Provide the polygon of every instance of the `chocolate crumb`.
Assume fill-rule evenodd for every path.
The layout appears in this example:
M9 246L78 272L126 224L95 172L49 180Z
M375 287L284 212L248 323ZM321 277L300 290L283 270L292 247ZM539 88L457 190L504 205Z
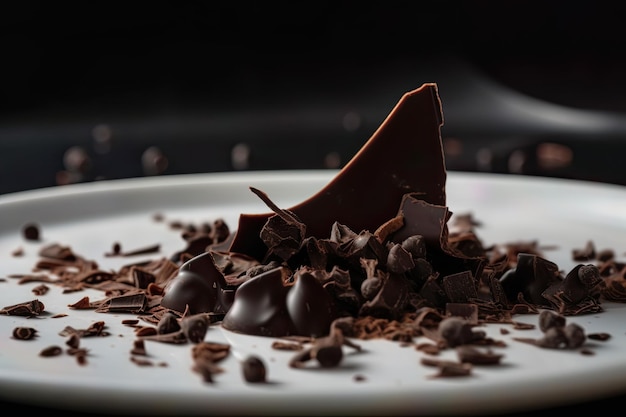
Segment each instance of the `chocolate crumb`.
M309 360L315 359L322 368L329 368L338 366L343 358L343 346L346 345L360 351L361 349L360 345L354 343L344 337L342 331L338 327L333 327L331 331L330 335L324 337L316 338L310 348L301 351L294 355L289 362L289 366L293 368L304 368Z
M278 350L297 351L302 350L304 347L302 343L295 342L275 341L273 341L271 347L274 349Z
M40 229L38 224L36 223L26 223L22 228L22 234L25 239L29 241L39 241L40 239Z
M71 348L76 349L79 347L80 343L80 336L76 333L72 333L74 334L71 334L65 344Z
M17 339L18 340L31 340L37 336L37 330L33 328L29 327L16 327L13 331L13 338Z
M546 332L549 329L553 327L561 327L565 326L566 321L565 317L553 311L547 310L542 310L539 314L539 327L542 332Z
M415 349L422 352L432 355L437 355L440 353L441 349L437 344L431 343L420 343L416 345L415 344Z
M529 323L524 323L515 321L515 322L512 323L514 329L519 330L531 330L536 328L537 326L533 324Z
M137 356L131 356L130 361L141 367L149 367L154 366L154 364L151 360L142 358L141 359L136 357Z
M158 253L160 250L160 244L155 244L144 247L139 248L129 251L122 251L120 243L114 243L113 247L111 252L105 254L105 256L110 257L118 256L129 257L148 254L154 253Z
M50 288L47 286L43 284L37 286L32 289L33 294L40 296L44 295L48 292Z
M500 364L501 360L504 355L495 353L491 350L483 351L471 346L458 346L456 350L459 360L464 363L470 363L476 365L489 365Z
M137 327L135 334L136 336L141 337L153 336L159 334L157 329L155 327L147 326L143 326L141 327Z
M135 339L133 343L133 347L131 350L131 354L135 355L146 356L147 356L147 352L146 350L144 341L141 339Z
M40 351L39 356L46 357L52 357L61 355L63 353L63 349L57 345L53 345L46 348Z
M608 333L600 332L598 333L591 333L587 335L587 338L592 340L601 341L605 341L610 339L611 337L612 336Z
M192 358L194 362L192 370L202 376L204 382L213 383L213 375L223 372L223 369L216 364L227 357L230 351L230 346L231 345L211 342L198 342L192 349Z
M429 376L429 378L436 378L459 377L472 375L472 364L447 360L441 360L430 358L422 358L421 363L426 366L437 367L439 373Z
M198 314L196 315L183 317L180 324L182 331L190 342L196 344L203 341L207 332L209 324L209 320L205 314Z
M450 347L455 347L461 345L470 343L476 339L472 327L473 327L467 320L457 317L449 317L442 320L439 325L439 334L442 340Z

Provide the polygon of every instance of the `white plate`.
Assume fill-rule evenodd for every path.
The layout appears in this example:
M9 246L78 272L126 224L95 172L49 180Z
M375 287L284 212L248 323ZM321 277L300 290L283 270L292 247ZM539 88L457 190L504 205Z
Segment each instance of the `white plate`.
M133 329L120 323L134 315L98 313L67 308L87 294L94 300L104 298L96 290L63 295L54 285L47 294L35 298L32 289L36 284L17 285L14 278L0 284L0 307L39 297L49 314L38 318L0 316L0 397L9 400L73 410L161 415L202 414L410 414L472 414L532 409L568 404L626 391L626 334L624 324L626 305L604 303L605 313L567 318L582 325L587 333L606 332L613 336L606 342L588 340L585 346L596 355L583 355L578 351L549 350L514 341L512 337L540 337L539 330L512 330L510 334L500 334L501 325L488 325L487 334L506 343L502 366L475 367L470 377L432 379L435 369L420 364L421 352L386 340L357 341L366 351L354 355L349 347L340 368L328 370L295 370L286 365L293 353L271 349L272 339L237 335L211 327L205 340L232 343L232 355L222 363L224 372L215 376L214 384L204 383L192 369L191 345L173 345L147 341L146 348L155 366L140 367L129 360L134 338ZM165 223L155 223L151 215L162 212L167 221L201 222L223 218L234 230L239 213L267 212L267 207L247 188L252 185L263 190L283 208L299 202L323 187L335 172L321 171L209 174L110 181L25 192L0 197L0 277L29 272L37 259L37 250L44 244L56 242L67 245L86 258L95 260L104 268L116 269L129 262L156 258L155 254L129 258L105 258L116 241L126 250L161 243L160 255L168 256L183 248L183 239ZM626 190L622 187L551 179L450 172L447 185L448 207L455 213L471 213L484 224L477 232L486 244L530 240L559 247L545 253L564 270L574 267L570 252L592 240L598 249L613 248L622 259L626 246ZM112 335L104 338L84 338L80 345L90 350L86 366L67 355L45 359L37 354L51 344L64 346L66 338L58 334L66 325L81 329L103 319ZM267 361L269 385L246 384L241 375L239 360L251 352L259 355ZM21 237L21 225L31 221L40 223L43 241L37 243L28 242ZM10 338L15 326L35 327L39 336L33 341L20 341ZM537 315L515 317L520 321L537 324ZM26 254L21 258L10 255L20 246ZM444 352L440 358L456 359L453 352ZM56 313L67 313L67 317L51 318ZM356 382L355 375L365 376L365 381Z

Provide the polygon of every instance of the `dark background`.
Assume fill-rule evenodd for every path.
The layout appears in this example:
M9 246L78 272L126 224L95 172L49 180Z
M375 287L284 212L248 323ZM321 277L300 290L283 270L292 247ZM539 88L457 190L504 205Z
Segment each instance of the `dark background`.
M336 2L326 1L290 3L200 2L78 2L74 4L40 1L2 3L0 37L3 74L0 107L0 193L99 179L247 169L339 168L360 148L404 92L428 82L438 82L446 121L443 130L449 169L567 177L626 184L626 174L622 168L626 109L624 5L600 2L454 1L416 2ZM538 111L537 102L525 103L521 110L492 97L496 92L540 100L558 106ZM239 143L247 152L242 162L233 163L232 151ZM105 143L94 140L96 126L104 134ZM585 122L585 117L602 118L601 122Z
M0 5L0 56L3 75L0 92L0 194L67 183L140 176L237 170L337 168L347 161L371 135L403 93L427 82L438 82L445 116L443 133L448 169L550 176L626 184L626 83L625 28L626 7L617 2L566 1L300 2L296 3L194 2L75 2L21 1ZM623 396L606 400L560 408L557 412L596 412L596 407L622 406ZM239 162L233 162L233 148L250 152Z

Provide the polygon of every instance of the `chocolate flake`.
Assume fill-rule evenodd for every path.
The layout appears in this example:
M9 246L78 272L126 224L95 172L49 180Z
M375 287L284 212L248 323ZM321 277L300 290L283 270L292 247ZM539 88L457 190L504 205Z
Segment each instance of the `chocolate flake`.
M44 312L45 308L44 304L36 299L34 300L25 302L9 306L5 306L4 308L0 309L0 314L19 316L23 316L30 317L37 316Z
M60 346L55 345L47 347L40 351L39 356L44 357L50 357L59 356L63 353L63 349Z
M456 350L459 360L464 363L470 363L474 365L491 365L500 364L501 360L504 355L495 353L491 350L482 351L472 346L463 345L465 346L458 346Z
M458 377L471 376L473 367L470 363L459 362L447 360L441 360L430 358L422 358L421 363L426 366L435 367L438 369L438 373L428 377L431 378L439 378Z

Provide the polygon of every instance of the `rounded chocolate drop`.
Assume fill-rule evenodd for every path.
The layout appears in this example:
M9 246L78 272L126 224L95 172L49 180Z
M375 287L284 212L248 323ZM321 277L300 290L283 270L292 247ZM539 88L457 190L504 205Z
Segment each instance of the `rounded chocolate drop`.
M174 278L166 288L161 303L162 306L179 312L185 312L187 307L189 308L189 314L205 313L214 311L217 303L217 289L209 279L197 273L187 270L180 270L178 275Z
M282 266L255 276L242 284L237 288L232 305L224 317L222 324L223 328L236 332L253 335L273 337L280 337L294 334L294 328L286 308L286 297L288 290L283 281L286 271Z
M234 289L228 289L223 275L216 267L213 256L210 252L206 252L187 261L180 267L178 275L166 286L162 300L160 305L184 313L187 305L189 306L189 314L207 313L224 314L232 305L234 294Z
M335 317L333 303L331 296L322 286L315 276L307 271L296 273L295 282L287 295L287 309L296 329L297 335L316 337L327 335L329 332L331 322Z
M255 355L249 355L242 363L242 373L245 380L250 383L259 383L266 382L266 374L267 372L265 364L261 358Z

